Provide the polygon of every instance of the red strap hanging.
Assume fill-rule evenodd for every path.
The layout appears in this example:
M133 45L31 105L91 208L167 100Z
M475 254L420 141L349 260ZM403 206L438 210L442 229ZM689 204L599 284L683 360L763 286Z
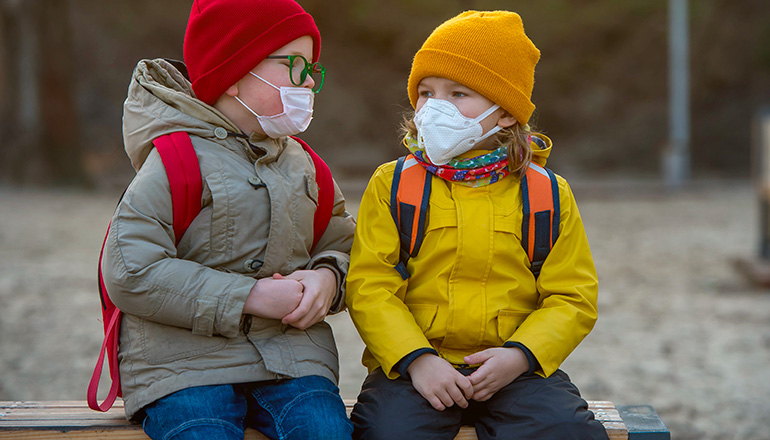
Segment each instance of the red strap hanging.
M158 137L153 142L160 155L166 169L171 191L175 244L179 243L186 230L200 211L200 203L202 191L202 183L198 159L189 136L186 132L176 132ZM87 403L91 409L104 412L110 409L117 397L122 397L119 372L118 349L122 313L110 300L103 278L101 268L103 255L107 237L106 235L100 253L98 273L105 335L98 359L87 390ZM97 396L105 355L108 362L111 381L111 387L105 400L99 405Z

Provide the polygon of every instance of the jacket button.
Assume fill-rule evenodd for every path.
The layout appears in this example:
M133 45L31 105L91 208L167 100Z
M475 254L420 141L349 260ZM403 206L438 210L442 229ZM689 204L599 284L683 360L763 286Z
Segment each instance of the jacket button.
M244 262L244 269L247 271L256 271L261 268L264 263L262 260L256 259L249 259Z
M228 135L226 130L224 128L220 127L216 127L214 130L214 134L216 138L222 140L226 139Z
M250 176L252 177L249 177L248 181L252 187L253 186L256 189L262 187L266 186L265 185L259 177L255 176Z

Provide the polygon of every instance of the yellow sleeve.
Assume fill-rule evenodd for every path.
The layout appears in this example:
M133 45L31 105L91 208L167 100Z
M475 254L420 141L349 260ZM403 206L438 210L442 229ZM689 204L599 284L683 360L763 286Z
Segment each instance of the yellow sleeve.
M362 198L358 213L356 230L352 247L350 267L347 277L346 303L353 322L376 363L367 364L370 370L379 364L390 378L399 377L393 366L409 353L420 348L432 348L403 300L408 287L408 280L403 280L394 267L398 263L399 245L398 231L390 212L390 191L395 162L381 165L373 175Z
M536 285L540 297L538 309L531 313L511 337L510 342L519 342L526 346L538 360L542 369L541 373L547 377L555 371L567 357L591 331L597 318L598 279L589 245L580 214L571 189L564 179L559 178L561 211L559 237L544 263Z

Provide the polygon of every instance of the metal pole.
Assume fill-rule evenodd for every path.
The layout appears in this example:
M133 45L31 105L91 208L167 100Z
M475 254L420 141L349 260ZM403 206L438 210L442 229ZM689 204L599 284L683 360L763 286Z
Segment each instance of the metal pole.
M766 107L759 110L754 120L753 133L753 157L752 163L755 168L751 170L756 182L760 201L760 256L763 260L770 261L770 107Z
M40 92L38 79L39 73L39 65L38 42L39 34L36 21L36 2L16 2L18 22L20 37L18 53L18 71L19 121L23 136L30 136L34 139L34 133L40 132L41 124Z
M669 0L669 141L663 157L663 172L666 185L671 188L679 188L690 176L690 121L689 66L688 21L688 0Z

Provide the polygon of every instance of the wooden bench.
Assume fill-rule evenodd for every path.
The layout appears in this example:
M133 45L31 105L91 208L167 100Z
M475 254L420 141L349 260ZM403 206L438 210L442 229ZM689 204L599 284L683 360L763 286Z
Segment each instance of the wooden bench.
M112 409L104 414L90 410L84 401L13 402L9 401L0 401L0 439L34 439L38 440L85 439L147 440L141 426L127 423L124 413L123 402L118 399ZM629 407L620 412L611 401L590 401L589 407L604 426L611 440L645 440L670 439L668 432L662 424L652 408L646 405ZM469 440L477 438L474 429L464 425L454 440ZM624 420L624 410L636 425L640 417L647 425L643 432L629 428ZM268 440L262 434L253 429L248 429L244 440ZM348 414L352 408L353 402L346 401Z

